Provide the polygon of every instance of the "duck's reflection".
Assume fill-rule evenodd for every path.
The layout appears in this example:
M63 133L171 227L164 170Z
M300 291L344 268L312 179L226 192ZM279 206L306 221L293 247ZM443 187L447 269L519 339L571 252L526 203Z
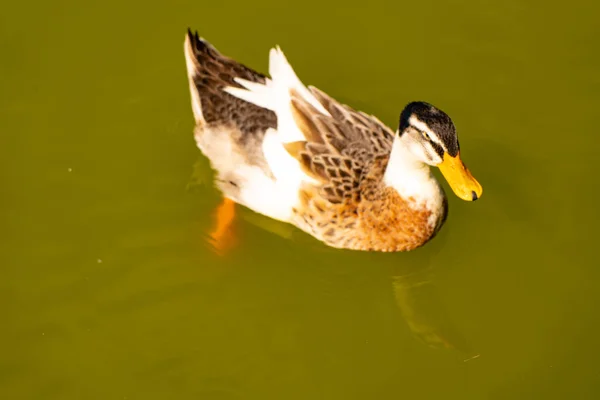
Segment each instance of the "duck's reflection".
M392 276L392 284L397 305L407 325L416 337L430 347L452 349L459 351L466 361L479 357L479 354L474 351L461 332L456 328L447 311L435 285L433 267L425 267L423 268L415 268L405 274Z

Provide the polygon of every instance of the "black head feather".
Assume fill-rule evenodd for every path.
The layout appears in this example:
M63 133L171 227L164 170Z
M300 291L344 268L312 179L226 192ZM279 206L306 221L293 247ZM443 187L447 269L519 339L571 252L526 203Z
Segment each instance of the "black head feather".
M456 156L460 149L455 127L451 119L446 113L432 105L424 102L411 102L405 107L400 116L399 127L400 135L410 125L409 121L410 117L414 115L418 120L426 124L440 139L444 144L450 156Z

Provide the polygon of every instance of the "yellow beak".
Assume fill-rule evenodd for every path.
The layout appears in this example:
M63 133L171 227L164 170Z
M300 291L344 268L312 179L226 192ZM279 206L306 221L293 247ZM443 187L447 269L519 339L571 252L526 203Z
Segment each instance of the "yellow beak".
M452 157L447 153L445 153L442 163L438 165L439 168L445 178L456 195L463 200L470 201L476 200L482 196L482 187L471 174L460 158L460 154L457 154L456 157Z

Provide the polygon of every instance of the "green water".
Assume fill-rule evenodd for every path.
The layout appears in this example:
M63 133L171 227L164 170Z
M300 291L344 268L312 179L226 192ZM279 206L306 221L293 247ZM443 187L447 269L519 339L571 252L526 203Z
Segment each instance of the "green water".
M592 0L563 2L523 1L324 2L311 0L298 3L268 1L64 2L8 2L0 16L0 114L2 161L0 303L0 399L588 399L600 397L598 260L595 229L599 221L597 160L600 143L597 124L600 101L599 4ZM401 109L409 100L426 100L449 112L458 127L463 159L484 188L483 199L469 204L451 196L448 222L435 240L415 252L388 255L329 250L298 231L243 211L235 227L239 247L223 259L212 253L205 239L219 195L191 178L199 155L192 137L193 123L182 48L186 27L197 29L223 52L265 72L269 47L279 43L303 80L395 127ZM195 175L209 172L201 161Z

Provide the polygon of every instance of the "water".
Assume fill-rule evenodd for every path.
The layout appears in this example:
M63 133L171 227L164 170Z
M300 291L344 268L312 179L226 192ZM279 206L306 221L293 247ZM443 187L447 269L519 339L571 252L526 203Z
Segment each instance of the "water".
M0 285L0 396L7 399L439 399L582 399L600 396L598 288L597 226L597 111L600 104L598 2L493 1L325 3L311 0L293 5L281 2L104 2L14 3L0 15L2 156L2 262ZM478 203L464 203L451 194L449 220L437 239L413 253L385 255L329 250L298 231L242 210L236 229L238 248L224 259L212 254L205 239L219 195L196 178L209 172L199 159L192 136L192 120L182 47L186 27L191 26L227 54L265 72L269 47L279 43L303 80L360 109L375 114L394 128L401 108L410 100L423 99L447 111L458 125L463 159L485 189Z

